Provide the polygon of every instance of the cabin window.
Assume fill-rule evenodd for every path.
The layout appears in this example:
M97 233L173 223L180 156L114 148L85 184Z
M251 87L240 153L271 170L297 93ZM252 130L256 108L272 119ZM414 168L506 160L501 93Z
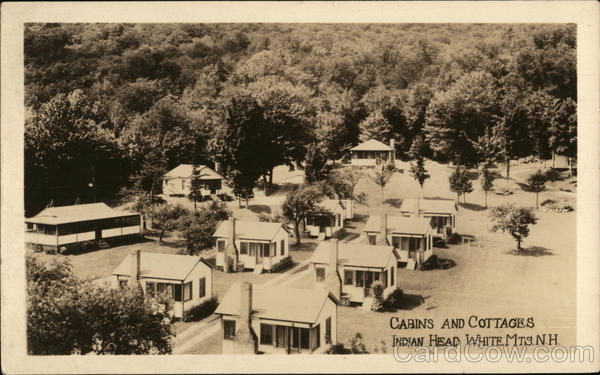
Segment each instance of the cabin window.
M346 270L345 272L344 270L344 285L353 285L353 271Z
M316 277L317 281L323 281L325 278L325 269L321 267L317 267L319 268L316 268Z
M218 252L224 252L225 250L225 244L226 244L225 240L218 240L217 243L217 248Z
M58 234L61 235L69 235L75 233L75 224L64 224L58 226Z
M128 280L119 280L119 287L121 288L125 288L127 286L128 282Z
M246 242L241 242L240 245L240 254L247 254L248 252L248 243Z
M387 282L388 278L387 277L387 271L383 271L382 274L382 284L384 288L387 288L388 287Z
M192 283L191 281L186 283L183 286L183 302L188 301L192 299Z
M269 257L270 255L270 247L268 243L266 244L262 244L262 257Z
M420 239L414 238L410 238L409 241L409 251L413 251L417 250L418 246L418 240Z
M139 225L140 223L140 216L132 216L130 217L122 218L123 225L132 226Z
M276 326L276 347L281 348L287 348L288 342L287 337L288 327L284 326L278 326L280 325Z
M332 342L331 335L331 319L329 316L326 320L325 326L325 340L326 344L330 344Z
M273 326L268 324L261 324L260 327L260 343L263 345L272 345L273 343Z
M394 286L395 285L394 280L394 271L393 273L394 268L392 266L389 270L390 276L389 281L390 279L390 286Z
M182 302L182 285L180 284L172 284L173 292L173 297L176 302Z
M305 328L293 328L294 330L298 329L299 331L299 347L302 349L309 349L309 329Z
M373 272L373 280L374 282L378 282L380 278L380 273L378 272Z
M206 279L207 278L203 277L199 279L199 298L204 298L202 297L206 296Z
M397 249L401 249L401 237L397 236L393 236L392 239L392 246Z
M356 286L359 287L363 287L364 285L364 271L356 271Z
M234 339L235 335L236 326L235 321L229 320L223 320L224 335L224 339L230 340Z
M377 239L377 235L373 234L369 234L368 237L368 241L370 245L376 245Z
M280 252L281 256L283 256L285 252L285 242L286 241L282 240L280 242Z
M254 257L257 251L257 243L249 243L249 255Z

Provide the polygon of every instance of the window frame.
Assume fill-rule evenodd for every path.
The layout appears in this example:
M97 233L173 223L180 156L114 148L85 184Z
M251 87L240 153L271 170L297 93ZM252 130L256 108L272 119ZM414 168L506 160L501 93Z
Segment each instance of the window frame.
M206 277L201 277L199 280L199 298L202 298L206 296Z
M193 287L192 280L188 282L183 284L182 287L182 297L184 303L193 299Z
M236 321L234 320L223 320L223 339L226 340L232 340L235 338L236 326Z
M344 284L342 285L354 285L354 271L352 270L344 270ZM347 275L350 275L350 278L347 277Z
M260 338L259 336L260 341L259 341L261 345L274 345L273 334L273 325L271 324L261 323L260 326ZM268 342L264 340L266 339L264 338L268 338ZM264 335L267 333L268 331L268 335Z

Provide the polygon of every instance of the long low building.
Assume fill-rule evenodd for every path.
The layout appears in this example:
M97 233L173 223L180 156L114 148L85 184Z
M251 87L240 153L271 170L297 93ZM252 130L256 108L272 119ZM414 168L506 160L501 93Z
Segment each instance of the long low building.
M98 241L103 239L120 237L141 234L141 214L133 212L114 209L102 203L76 205L53 207L46 208L36 215L25 219L26 227L25 242L43 246L43 247L57 250L61 247L89 241Z

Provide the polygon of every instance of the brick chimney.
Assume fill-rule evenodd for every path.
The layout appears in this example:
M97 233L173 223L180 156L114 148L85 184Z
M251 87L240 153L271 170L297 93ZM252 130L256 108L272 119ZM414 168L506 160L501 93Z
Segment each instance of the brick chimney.
M340 275L338 270L339 248L338 239L331 239L329 242L329 261L327 273L324 282L324 287L334 295L338 300L341 296L342 288L342 284Z
M380 217L380 222L379 235L377 240L377 244L380 245L387 245L387 213L382 213Z
M235 354L255 354L257 351L257 337L252 327L251 320L253 308L252 300L253 298L253 290L252 283L248 282L244 282L240 284L240 318L238 322L238 326L235 337L235 348L236 346Z
M238 261L237 251L235 246L236 230L236 220L232 215L227 222L228 229L227 234L227 241L225 250L224 255L225 264L224 268L225 272L231 272L235 271Z
M130 280L133 285L133 283L137 284L139 282L139 278L141 270L141 251L138 249L134 249L136 250L131 250L130 255Z

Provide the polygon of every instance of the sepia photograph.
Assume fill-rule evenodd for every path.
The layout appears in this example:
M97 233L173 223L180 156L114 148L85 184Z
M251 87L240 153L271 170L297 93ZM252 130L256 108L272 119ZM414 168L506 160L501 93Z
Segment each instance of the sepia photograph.
M452 362L452 355L493 363L495 358L530 356L537 362L561 361L562 356L579 356L571 365L597 365L598 347L582 344L578 288L582 288L578 264L583 250L598 252L597 233L587 241L579 210L597 209L598 198L580 200L578 177L599 166L585 162L580 145L582 126L598 126L581 119L580 71L581 23L568 22L192 22L22 22L22 127L13 129L22 147L17 166L22 196L2 196L2 205L18 199L23 214L11 224L23 233L11 255L24 265L23 281L11 285L22 297L24 351L27 358L72 358L103 355L137 355L136 359L156 357L258 355L257 361L298 353L306 360L364 357L368 361L385 356L393 373L434 353ZM3 191L6 166L3 156Z

